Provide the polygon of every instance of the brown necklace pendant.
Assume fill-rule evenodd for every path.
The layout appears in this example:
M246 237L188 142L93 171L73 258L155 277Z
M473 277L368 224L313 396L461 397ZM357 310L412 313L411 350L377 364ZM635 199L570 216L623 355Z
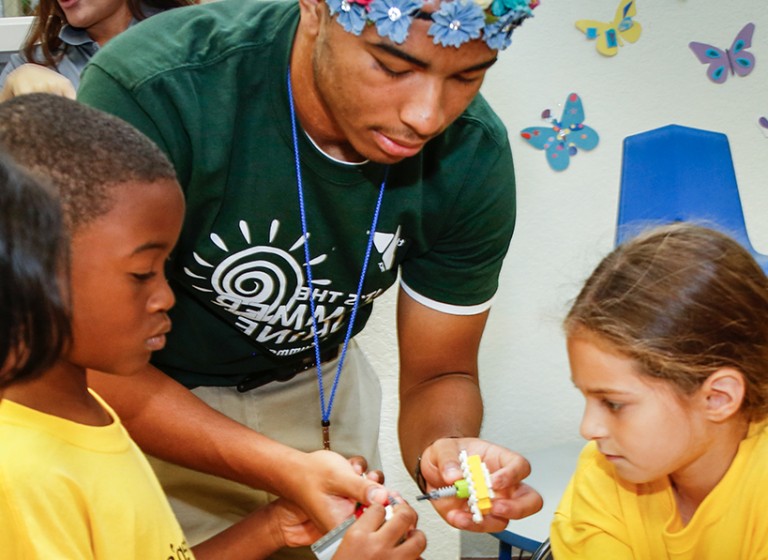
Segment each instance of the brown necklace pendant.
M323 449L327 450L331 450L330 443L330 421L325 421L325 420L321 422L322 427L323 441Z

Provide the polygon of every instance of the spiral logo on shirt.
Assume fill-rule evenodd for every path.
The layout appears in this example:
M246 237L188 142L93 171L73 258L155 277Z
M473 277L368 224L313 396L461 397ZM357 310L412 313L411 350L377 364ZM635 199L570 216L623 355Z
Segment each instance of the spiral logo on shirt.
M315 328L321 340L346 327L346 318L355 304L357 294L333 289L332 280L321 275L322 265L328 259L326 254L315 255L309 262L314 274L311 286L307 285L304 267L305 236L276 243L281 223L274 219L269 225L268 243L254 244L249 224L242 219L238 223L241 238L225 238L212 231L208 237L215 250L205 246L205 258L195 250L190 254L194 262L183 268L192 288L204 294L203 298L225 312L236 328L277 355L287 355L309 348ZM392 264L392 254L399 242L399 235L377 236L374 246L386 257L386 265L379 264L381 269ZM360 296L363 302L368 302L384 291L380 288Z
M238 252L221 261L211 276L211 286L216 293L234 297L246 306L265 305L271 310L294 297L297 291L303 284L302 270L298 263L285 251L273 247L255 246Z
M232 253L228 244L217 233L210 233L210 239L217 248L227 255L217 264L212 264L195 252L192 256L195 260L207 273L202 276L185 267L185 274L197 282L193 282L194 288L202 292L215 293L220 300L236 303L237 309L258 308L261 313L268 313L296 299L298 292L306 284L301 263L290 254L290 250L301 254L303 247L303 237L293 243L289 251L272 245L254 245ZM252 242L251 231L246 221L240 220L239 228L243 238L250 246ZM273 242L279 230L279 222L275 219L270 226L269 241ZM325 261L325 255L312 260L313 263Z

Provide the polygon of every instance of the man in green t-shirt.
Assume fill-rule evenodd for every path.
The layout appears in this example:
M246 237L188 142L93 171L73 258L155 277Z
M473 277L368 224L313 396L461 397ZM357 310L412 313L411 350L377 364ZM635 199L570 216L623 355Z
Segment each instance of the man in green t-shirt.
M449 485L460 477L459 450L480 455L491 470L496 499L482 523L474 523L465 502L435 501L434 506L449 523L465 530L500 531L509 519L530 515L542 505L540 496L520 482L530 469L520 455L478 438L482 415L477 362L479 344L515 222L514 170L505 127L478 93L486 71L511 40L511 31L530 15L536 0L353 0L267 0L260 2L223 1L161 14L112 40L84 71L78 99L124 118L148 135L171 157L186 195L187 209L181 239L166 267L177 300L167 344L144 375L121 381L94 373L91 380L120 414L141 447L155 457L296 500L322 528L329 529L351 510L351 500L367 501L374 482L361 479L341 457L318 450L324 447L348 457L359 455L378 468L379 389L377 379L353 339L369 318L374 298L399 281L397 325L400 357L400 442L405 465L423 489ZM155 466L192 541L254 506L250 488L157 462Z

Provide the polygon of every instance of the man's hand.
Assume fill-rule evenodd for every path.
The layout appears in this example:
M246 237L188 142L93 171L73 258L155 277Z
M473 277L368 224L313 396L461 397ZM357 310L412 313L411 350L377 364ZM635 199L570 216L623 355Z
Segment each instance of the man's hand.
M331 530L354 512L356 503L368 504L386 504L388 500L388 490L369 476L361 477L367 466L364 459L359 457L349 460L334 452L321 450L302 455L300 463L294 470L291 478L294 482L283 487L281 495L299 505L313 523L324 532Z
M354 456L349 458L349 461L357 473L366 478L384 485L384 476L383 471L379 470L367 471L367 462L365 458L361 456Z
M76 93L72 83L65 77L51 69L37 64L26 63L13 70L8 75L0 95L0 102L7 100L20 95L32 93L49 93L75 99Z
M536 491L521 481L530 474L530 465L521 455L502 447L477 438L444 438L436 441L422 453L420 465L421 472L427 484L427 490L451 485L463 477L459 461L459 454L463 449L470 455L479 455L491 474L491 485L495 495L490 513L484 516L483 522L479 524L474 522L466 500L457 498L444 498L431 501L435 508L442 517L453 526L459 529L480 532L497 532L505 529L510 519L519 519L537 512L543 507L543 500Z

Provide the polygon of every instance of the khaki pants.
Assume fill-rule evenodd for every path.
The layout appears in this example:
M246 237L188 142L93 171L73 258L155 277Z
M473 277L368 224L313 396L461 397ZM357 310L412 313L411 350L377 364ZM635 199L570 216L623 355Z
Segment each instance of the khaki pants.
M233 387L198 387L192 391L213 408L271 438L302 451L322 449L321 417L316 369L311 369L284 383L274 382L242 394ZM271 494L223 479L187 469L149 457L190 544L194 545L225 529L256 508L275 498ZM332 450L346 456L361 455L367 458L370 469L381 468L378 445L381 393L378 377L358 346L352 340L348 348L342 373L332 408L330 435ZM326 407L339 359L323 364ZM315 558L307 548L282 551L272 558Z

